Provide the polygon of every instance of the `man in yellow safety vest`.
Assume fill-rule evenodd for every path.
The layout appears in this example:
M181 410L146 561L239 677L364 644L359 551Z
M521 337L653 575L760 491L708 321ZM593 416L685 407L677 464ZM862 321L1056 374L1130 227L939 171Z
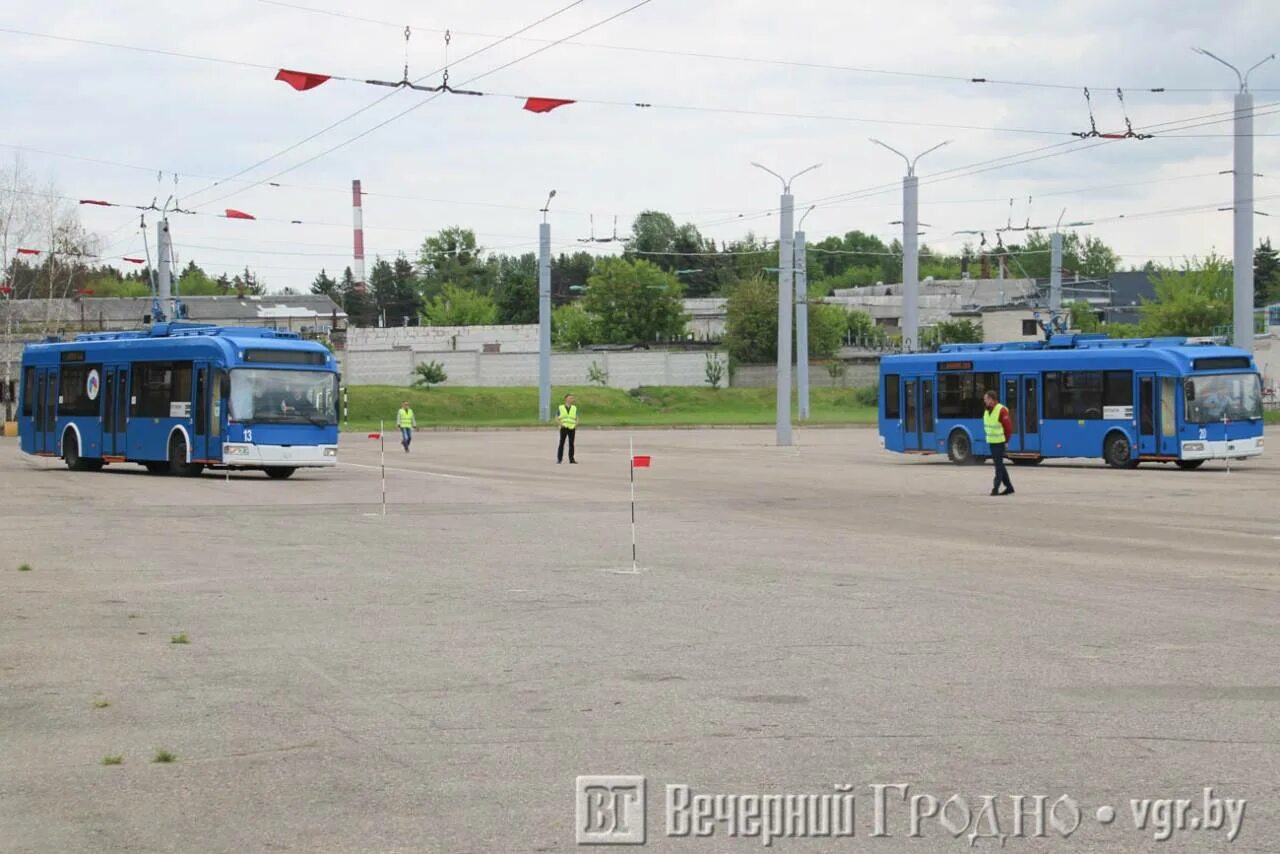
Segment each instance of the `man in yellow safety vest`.
M402 402L402 407L398 410L396 418L396 423L401 432L403 449L407 454L412 438L412 431L416 426L416 418L414 412L410 406L409 401L406 400Z
M558 406L557 422L559 426L559 442L557 454L557 464L563 463L566 438L568 442L570 464L576 464L575 453L575 437L578 420L578 411L573 394L567 394L562 404Z
M996 392L989 390L984 394L985 412L983 416L985 438L991 450L991 455L995 468L994 483L990 495L1010 495L1014 492L1005 463L1005 452L1008 440L1012 434L1012 422L1008 408L1000 403ZM1003 491L999 488L1005 486Z

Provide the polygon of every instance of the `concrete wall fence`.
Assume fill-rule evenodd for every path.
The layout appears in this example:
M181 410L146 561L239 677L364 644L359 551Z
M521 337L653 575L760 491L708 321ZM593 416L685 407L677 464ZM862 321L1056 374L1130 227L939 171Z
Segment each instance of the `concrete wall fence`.
M489 387L534 386L538 385L538 353L443 352L406 350L349 351L344 356L344 383L352 385L380 385L407 386L413 382L415 366L420 363L439 362L448 376L444 386L474 386ZM704 352L659 351L553 353L551 361L552 382L557 385L585 385L593 362L608 373L608 387L630 389L645 385L692 386L706 385ZM723 363L728 361L723 354L717 354Z
M538 326L534 324L520 325L502 325L447 327L424 326L373 328L352 328L348 330L346 348L351 351L380 350L403 348L424 351L459 352L482 351L488 346L497 348L499 352L535 353L538 349Z
M809 373L810 388L859 388L877 385L879 368L878 359L870 358L843 361L845 369L843 375L835 378L831 377L826 363L811 363ZM732 387L776 387L777 370L775 365L749 365L735 367L732 382ZM793 368L792 382L795 389L795 374Z

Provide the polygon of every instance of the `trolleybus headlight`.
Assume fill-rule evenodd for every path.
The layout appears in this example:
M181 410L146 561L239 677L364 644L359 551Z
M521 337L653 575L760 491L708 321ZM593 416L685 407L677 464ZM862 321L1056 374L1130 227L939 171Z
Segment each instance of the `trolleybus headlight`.
M336 457L338 448L334 447L325 447L324 450L324 456L329 457Z
M1264 438L1259 436L1256 440L1256 446L1261 449L1264 445Z
M1204 443L1188 443L1184 443L1183 450L1189 452L1198 452L1204 450Z

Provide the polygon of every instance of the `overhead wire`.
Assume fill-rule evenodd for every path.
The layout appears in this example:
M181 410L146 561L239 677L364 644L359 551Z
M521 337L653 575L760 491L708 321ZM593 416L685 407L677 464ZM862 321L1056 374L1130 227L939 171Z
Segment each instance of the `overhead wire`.
M197 191L191 195L199 195L223 183L246 174L289 153L371 109L397 94L400 90L394 89L378 99L299 141L225 178ZM512 33L493 42L454 61L455 65L481 55L515 37L528 31L585 2L585 0L574 0L567 4ZM251 183L246 189L268 182L279 175L292 170L291 168L268 178ZM417 78L416 82L432 77L447 69L443 67ZM211 204L230 197L233 193L215 200ZM312 162L316 157L304 163Z
M588 42L569 42L566 46L590 49L620 51L671 57L684 57L719 61L856 73L960 83L1078 91L1088 84L1047 82L996 78L978 75L949 74L900 70L753 56L737 55L678 49L604 44ZM257 0L259 3L342 19L396 28L404 26L393 22L370 18L278 0ZM1198 88L1155 86L1122 86L1124 90L1152 93L1200 93L1235 92L1229 88ZM454 35L489 39L492 34L459 30L453 30ZM534 37L520 37L518 41L541 42L545 40ZM1117 85L1091 85L1096 89L1115 89ZM1253 92L1267 92L1280 90L1254 88ZM423 31L440 31L414 26Z
M415 111L439 99L444 93L436 94L352 137L323 151L272 175L258 183L263 183L307 165L353 143ZM566 40L604 25L648 4L654 0L640 0L632 5L599 21L536 50L470 78L458 85L465 86L506 69L546 51ZM215 204L240 193L258 184L254 184L219 197L205 204Z

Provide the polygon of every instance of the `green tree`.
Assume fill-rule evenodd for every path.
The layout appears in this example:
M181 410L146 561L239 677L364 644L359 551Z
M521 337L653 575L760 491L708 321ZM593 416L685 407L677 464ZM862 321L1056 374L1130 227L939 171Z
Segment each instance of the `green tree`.
M888 337L883 327L877 325L870 314L860 310L854 309L848 311L846 315L847 331L850 338L856 346L870 347L874 348L887 343Z
M1120 269L1120 259L1113 249L1100 239L1093 236L1082 237L1078 232L1070 232L1063 235L1063 266L1064 276L1079 275L1086 278L1101 279ZM1030 232L1020 246L1009 248L1017 262L1012 268L1029 277L1047 279L1051 271L1051 235L1039 232Z
M980 343L983 339L983 335L981 323L966 318L960 318L947 321L942 321L924 330L921 336L921 345L926 349L949 343Z
M1261 242L1254 255L1254 285L1255 307L1260 308L1280 300L1280 254L1272 247L1270 237Z
M687 319L682 309L683 286L676 278L646 260L632 261L623 258L607 258L598 260L595 270L588 281L586 294L582 301L583 308L594 318L601 343L618 344L665 340L683 336Z
M516 257L504 256L500 258L498 284L494 297L498 310L500 324L530 324L538 321L538 280L537 257L532 252Z
M491 293L496 277L496 266L489 264L485 257L485 250L479 246L473 231L456 226L447 228L424 240L419 252L418 265L422 272L422 296L429 299L439 295L445 286L450 284L469 290L486 294Z
M1211 255L1202 262L1188 260L1181 270L1165 268L1150 278L1155 290L1155 300L1144 302L1140 308L1142 333L1147 336L1205 336L1213 333L1216 326L1230 326L1232 319L1232 268L1229 262L1217 255Z
M554 347L569 350L598 342L594 319L577 303L556 307L552 314L552 332Z
M752 364L776 360L778 311L778 291L776 282L761 275L738 283L730 289L727 298L724 343L734 364Z
M177 278L176 285L176 291L179 295L192 296L217 295L220 293L216 281L212 279L193 261L189 261Z
M1068 306L1070 328L1083 333L1093 333L1098 331L1101 326L1101 322L1097 317L1095 310L1087 301L1078 300Z
M366 286L356 282L351 267L346 267L338 286L338 291L341 297L339 301L347 315L350 324L359 327L367 327L375 325L377 321L377 308L368 291Z
M339 293L338 282L328 275L323 268L313 281L311 285L311 293L315 294L328 296L336 302L341 298Z
M823 359L830 358L837 354L844 341L847 328L846 312L840 306L820 304L809 305L808 345L809 357Z
M484 294L475 292L452 284L445 284L442 290L423 310L423 318L428 325L437 326L462 326L491 325L496 323L498 318L498 309L492 298Z

